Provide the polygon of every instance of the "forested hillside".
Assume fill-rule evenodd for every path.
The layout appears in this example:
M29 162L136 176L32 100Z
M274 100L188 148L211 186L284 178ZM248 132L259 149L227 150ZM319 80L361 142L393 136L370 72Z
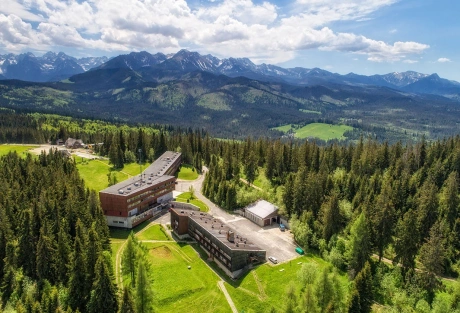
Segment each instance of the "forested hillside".
M403 145L399 143L391 145L361 139L356 145L319 147L314 143L295 144L261 140L254 142L248 139L243 143L228 142L219 144L219 148L206 163L211 165L203 186L203 193L217 204L229 209L244 206L258 197L264 197L279 204L289 218L296 241L308 251L315 251L339 269L347 272L354 282L349 301L351 312L369 312L371 307L384 312L429 312L432 305L434 312L458 312L460 308L460 290L446 289L440 277L457 277L460 270L459 255L460 222L459 207L460 137L430 143L424 141L414 144ZM269 189L262 192L252 192L238 180L242 173L251 184L259 175L260 171L270 182ZM327 307L313 301L307 312L325 312ZM301 298L312 295L302 294ZM248 191L253 197L248 197Z
M107 226L95 192L86 190L73 161L62 158L61 154L50 151L48 155L42 154L37 160L30 155L23 159L14 152L0 158L0 273L2 306L5 312L113 312L117 305L116 290L112 280L112 268ZM110 309L100 310L101 306L106 308L111 300Z
M114 165L122 167L127 155L142 147L147 160L167 149L182 151L185 162L193 164L199 169L203 163L209 167L201 192L215 203L229 210L243 207L260 197L275 202L290 219L290 226L298 244L311 253L319 255L340 271L348 272L350 284L344 306L336 307L325 298L319 299L310 287L292 291L287 297L295 302L291 312L370 312L371 308L375 312L460 312L460 287L457 281L460 270L460 201L459 196L460 136L440 140L390 144L362 138L355 144L321 146L312 141L296 141L247 138L243 141L213 139L205 131L158 126L138 127L42 115L14 115L9 119L2 119L6 126L16 118L20 123L15 134L21 133L24 141L40 138L47 140L69 135L93 142L104 142L98 153L109 156ZM79 228L91 230L94 221L99 222L95 210L93 194L86 192L75 171L75 165L52 154L34 161L30 157L23 159L10 155L2 159L2 220L9 221L2 224L3 281L27 276L38 291L32 300L27 300L21 283L4 284L15 288L3 291L4 301L16 306L42 301L44 290L60 291L60 302L75 308L65 297L72 289L72 265L67 276L37 265L38 259L30 256L41 254L57 267L60 263L59 240L62 226L68 235L69 253L63 255L74 259L76 244L79 233ZM21 245L29 243L20 240L31 228L35 244L24 250ZM104 232L96 234L100 239L101 251L107 246ZM88 286L81 294L87 302L91 299ZM7 128L2 138L14 135L13 127ZM261 190L249 186L239 178L258 185ZM45 278L53 287L42 289ZM324 288L332 286L325 275ZM37 130L33 121L39 120L41 127ZM29 253L27 258L21 257L25 251Z

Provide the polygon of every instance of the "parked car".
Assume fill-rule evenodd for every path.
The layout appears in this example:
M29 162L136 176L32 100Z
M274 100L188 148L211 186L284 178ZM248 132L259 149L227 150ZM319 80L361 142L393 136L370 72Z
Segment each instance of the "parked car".
M273 263L276 264L278 263L278 260L274 257L273 256L269 256L268 259L269 260Z
M285 231L286 228L284 224L281 223L279 226L279 227L281 231Z

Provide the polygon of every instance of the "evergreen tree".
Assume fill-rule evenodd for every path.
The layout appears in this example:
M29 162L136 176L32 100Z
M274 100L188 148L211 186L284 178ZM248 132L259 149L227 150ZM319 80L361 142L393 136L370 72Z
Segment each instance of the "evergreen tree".
M427 272L437 275L441 275L444 271L444 263L446 256L445 239L443 235L442 224L441 222L436 222L433 226L430 231L429 236L421 247L419 253L420 261Z
M257 175L257 161L253 151L251 151L247 160L246 159L244 174L245 172L246 177L246 181L247 180L249 184L252 184L254 181Z
M403 218L398 221L396 228L395 235L395 239L394 246L396 255L394 261L396 263L400 262L402 266L406 269L410 269L415 267L415 261L414 259L417 253L418 249L418 243L417 222L413 210L410 210L404 214Z
M323 231L322 232L323 238L328 242L333 235L339 232L341 225L341 219L338 196L334 192L329 198L327 202L324 202L321 208L321 219Z
M136 283L136 274L138 262L138 255L136 242L137 242L133 232L131 232L127 240L125 249L124 249L122 257L122 268L124 273L128 273L131 279L131 286L135 287Z
M348 265L352 278L363 268L370 255L370 241L368 228L365 215L362 212L357 219L353 224L351 228L350 233L348 245L346 255L348 261Z
M69 289L69 293L72 297L69 297L69 303L70 307L74 310L79 310L83 312L85 311L88 297L89 293L87 279L87 264L85 254L84 238L81 238L82 234L81 228L82 228L80 220L78 218L77 225L77 236L74 241L74 247L73 251L71 268L70 272Z
M19 243L18 260L19 266L22 266L25 274L30 277L36 277L36 257L35 253L36 245L36 241L34 237L32 225L32 214L30 210L26 210L23 212L22 227L22 234L19 238Z
M361 313L367 313L371 312L371 308L373 301L373 289L371 268L369 262L366 263L362 270L359 272L354 281L355 288L359 295L359 305Z
M118 313L136 313L136 309L134 300L133 299L129 288L127 287L126 286L123 290L123 296L122 301L120 305Z
M349 304L348 313L361 313L360 300L360 296L357 290L355 289L354 289L351 295L350 301Z
M118 306L117 291L116 287L112 281L110 273L104 258L101 254L97 261L95 269L95 279L92 288L90 299L88 305L88 313L112 313L118 311Z
M136 305L137 313L148 313L153 312L152 302L153 300L153 293L151 287L151 283L147 275L147 271L143 262L140 262L138 268L137 276L136 295Z
M36 263L37 267L36 269L38 278L42 280L48 280L55 283L57 279L56 274L56 250L54 244L54 239L50 233L46 230L47 226L45 223L40 230L40 236L37 244L37 248Z

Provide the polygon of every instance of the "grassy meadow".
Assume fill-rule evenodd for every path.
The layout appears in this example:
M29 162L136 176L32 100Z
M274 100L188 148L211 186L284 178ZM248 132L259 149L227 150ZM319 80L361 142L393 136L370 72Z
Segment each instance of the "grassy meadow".
M21 145L17 145L4 144L0 145L0 156L2 156L8 154L9 152L16 151L18 155L24 155L24 153L30 150L39 147L37 146L32 146L26 145L28 146Z
M191 193L189 192L185 192L181 194L176 198L176 201L181 202L187 203L187 202L196 206L200 208L200 211L204 212L208 212L209 210L208 206L197 198L191 199Z
M311 137L320 139L325 141L335 139L341 140L345 139L344 134L345 132L354 129L350 126L346 125L334 125L323 123L311 123L299 128L295 125L290 124L277 127L272 129L281 131L286 133L291 130L293 131L296 138L303 139Z
M177 178L179 179L186 180L194 180L198 178L198 174L196 170L193 167L193 166L186 164L182 164L184 165L181 165L180 169L177 174Z
M76 162L80 175L85 182L86 186L91 189L98 191L102 190L108 187L108 175L110 172L114 172L117 178L118 182L120 182L139 174L140 172L140 168L139 164L135 163L127 164L121 169L114 169L108 160L97 160L99 159L92 160L76 157ZM142 171L151 164L144 163L146 164L142 164Z

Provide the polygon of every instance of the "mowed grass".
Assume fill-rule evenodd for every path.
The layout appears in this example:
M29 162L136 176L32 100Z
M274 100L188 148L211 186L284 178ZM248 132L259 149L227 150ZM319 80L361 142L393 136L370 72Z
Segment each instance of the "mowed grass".
M295 130L295 125L284 125L279 127L273 128L284 132L288 132L289 130L293 129L296 138L304 139L312 137L313 138L317 138L325 141L335 139L341 140L345 139L344 134L345 132L353 129L353 127L346 125L334 125L322 123L312 123Z
M191 246L186 244L184 245L171 242L172 243L143 243L148 249L151 272L153 278L154 308L159 312L197 312L202 313L221 312L223 313L232 312L223 294L217 285L218 277L205 263Z
M9 152L16 151L18 155L25 155L25 151L26 153L27 151L38 147L39 146L31 146L15 145L4 144L0 145L0 156L2 156L8 154Z
M110 172L114 172L117 178L118 182L123 181L131 177L138 175L140 171L140 166L136 163L127 164L121 169L114 169L108 160L90 160L78 157L76 157L77 168L79 171L81 178L85 181L85 185L89 188L98 191L102 190L108 187L108 175ZM142 164L142 170L143 170L150 164Z
M190 200L191 194L190 192L185 192L181 194L176 198L177 203L178 202L180 202L187 203L187 202L196 206L200 208L200 211L204 212L208 212L209 211L209 207L204 203L200 200L196 198Z
M295 282L297 293L300 293L301 286L297 276L302 264L311 262L317 266L318 270L318 278L322 270L332 265L317 256L309 255L299 257L293 260L274 266L268 263L260 266L250 272L243 277L234 282L230 282L226 286L239 312L267 312L273 307L280 311L284 309L284 297L286 293L286 289L290 282ZM345 273L339 273L338 277L342 287L343 293L347 295L348 280Z
M165 241L170 240L170 238L166 233L164 229L161 225L157 224L151 224L141 232L137 234L136 235L137 238L142 241L143 240L156 240Z
M187 164L183 164L177 174L177 178L179 179L186 180L194 180L198 178L198 174L196 170L193 167L193 166Z

